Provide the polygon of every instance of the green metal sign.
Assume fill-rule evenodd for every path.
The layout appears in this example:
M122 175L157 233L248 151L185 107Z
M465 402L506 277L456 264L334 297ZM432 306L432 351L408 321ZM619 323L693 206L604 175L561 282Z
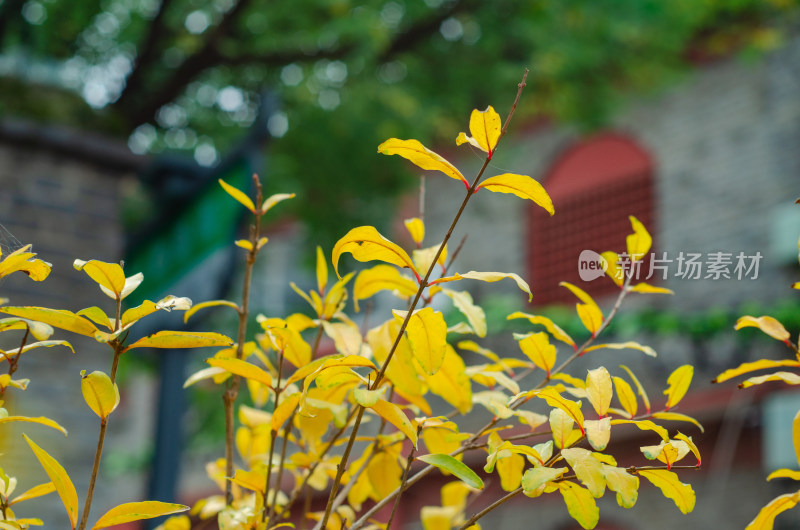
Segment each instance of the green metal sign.
M144 282L132 295L137 300L129 300L129 305L135 305L146 299L155 300L169 293L170 288L195 269L221 248L232 245L238 223L243 213L241 205L230 198L218 184L217 179L221 178L230 184L242 190L251 190L252 166L246 158L240 158L211 179L205 187L180 214L152 231L147 239L129 251L125 267L129 275L141 271L144 275Z

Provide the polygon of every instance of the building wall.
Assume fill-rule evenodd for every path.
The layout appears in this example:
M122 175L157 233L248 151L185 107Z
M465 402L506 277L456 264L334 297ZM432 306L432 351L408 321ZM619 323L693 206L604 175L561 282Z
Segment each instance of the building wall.
M757 279L675 279L676 264L669 266L670 279L661 284L675 291L675 296L642 296L626 299L624 312L648 307L686 314L715 309L734 310L749 300L769 306L796 293L788 287L800 277L797 261L797 241L800 236L800 207L793 203L800 194L800 49L800 34L788 34L785 46L752 63L734 57L699 68L675 86L626 106L613 120L608 129L627 135L650 153L655 163L655 248L673 258L686 252L762 255ZM764 482L767 472L761 464L761 396L734 397L735 392L714 407L704 402L695 403L695 411L712 430L721 429L725 436L702 435L691 427L680 428L700 441L706 471L684 476L698 494L696 513L684 517L650 485L642 485L639 505L631 511L613 507L613 495L603 501L600 519L612 528L743 527L769 499L784 491L784 485ZM577 377L602 363L615 373L619 363L628 364L652 391L651 398L659 402L669 373L684 362L698 366L692 392L706 391L708 400L719 401L708 381L723 369L754 358L786 355L786 349L765 339L743 352L730 323L730 334L699 344L688 333L665 337L639 337L640 342L654 346L660 355L655 361L635 352L594 352L569 368ZM468 237L454 270L511 271L525 276L528 269L526 219L531 203L506 195L481 192L473 199L451 242L453 246L467 233ZM488 169L487 176L515 171L541 179L563 151L582 139L577 132L565 126L543 126L527 132L517 122ZM485 526L500 528L526 528L534 511L541 530L571 528L562 501L554 494L552 499L518 499L485 519ZM463 196L460 186L447 177L428 176L426 214L431 244L443 235ZM470 179L480 161L474 155L445 153ZM514 341L494 338L491 347L498 352L517 352ZM520 307L526 303L511 281L498 288L519 298ZM497 290L498 284L477 284L477 298ZM780 528L793 528L797 521L787 514ZM476 510L500 495L475 502ZM577 267L577 256L564 267ZM625 459L637 457L634 446ZM559 223L558 208L551 222ZM421 493L429 500L436 492ZM762 390L786 389L780 385Z
M109 140L22 124L0 123L0 240L4 253L31 242L38 257L53 264L52 273L43 283L34 282L19 272L2 280L0 295L10 299L10 305L36 305L75 311L96 305L111 313L114 305L85 274L72 267L74 258L119 261L122 252L123 232L119 217L122 192L142 161L130 155L125 147ZM57 330L53 338L71 341L76 354L63 347L43 348L24 354L14 377L32 379L26 392L8 389L5 406L12 415L51 417L70 432L66 439L55 430L32 424L6 424L0 428L1 467L19 480L17 493L48 480L21 436L23 432L63 464L73 480L82 503L87 489L100 421L86 405L80 390L80 371L110 370L110 350L92 339ZM110 420L99 486L95 495L90 522L117 503L143 499L145 482L140 466L132 465L149 448L150 420L142 411L152 410L153 383L136 376L124 384L121 404ZM16 515L41 517L45 528L65 528L65 510L55 493L20 505Z

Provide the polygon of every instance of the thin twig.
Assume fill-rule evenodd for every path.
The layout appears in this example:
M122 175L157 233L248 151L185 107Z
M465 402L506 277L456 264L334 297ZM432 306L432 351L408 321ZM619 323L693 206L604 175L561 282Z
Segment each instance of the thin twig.
M260 237L261 205L263 200L261 182L254 173L253 178L256 189L256 200L257 208L254 214L254 222L250 230L250 241L251 245L246 258L244 276L242 288L242 300L239 310L239 320L237 334L237 343L236 358L240 360L244 358L244 350L249 312L249 302L253 269L259 249L258 242ZM223 395L223 399L225 414L225 427L226 431L225 444L226 477L232 477L234 473L233 466L234 428L234 404L238 396L242 376L235 375L228 380L226 389ZM232 481L226 480L225 495L227 506L233 502Z
M278 431L275 429L271 429L271 440L267 464L266 481L265 483L264 498L265 509L262 513L262 523L268 519L272 520L272 516L274 509L273 505L268 505L268 497L272 471L272 464L276 437ZM282 390L280 384L282 373L284 359L283 350L278 352L278 368L277 383L275 387L275 401L273 411L277 411L279 406L279 401ZM273 503L277 496L277 488L279 488L279 484L277 484L275 494L273 497ZM279 430L281 426L277 426Z
M514 497L523 491L522 487L520 487L515 490L507 494L485 508L481 511L474 515L462 525L459 528L459 530L465 530L473 524L479 519L488 513Z
M402 477L400 487L400 492L395 497L395 501L388 521L384 530L389 530L393 521L396 512L398 508L404 485L407 481L411 466L414 460L415 449L412 445L407 458L407 464ZM418 425L417 433L418 437L421 429Z

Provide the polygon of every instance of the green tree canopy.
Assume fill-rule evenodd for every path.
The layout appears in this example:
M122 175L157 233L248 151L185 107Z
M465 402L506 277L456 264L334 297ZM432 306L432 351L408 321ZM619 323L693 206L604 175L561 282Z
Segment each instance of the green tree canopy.
M450 118L469 108L501 100L529 67L528 88L520 112L591 126L601 124L625 94L660 87L698 58L716 57L736 50L771 47L779 41L778 24L795 13L796 0L531 0L522 2L511 0L311 0L298 3L257 0L5 0L0 6L0 78L3 113L96 129L126 137L135 151L183 150L209 165L254 121L259 94L268 89L277 95L282 109L269 120L270 131L279 138L272 146L268 184L272 191L296 191L302 196L294 213L330 242L342 225L388 217L390 199L408 180L404 165L388 163L373 154L379 141L390 136L419 138L429 143L450 142L465 125Z

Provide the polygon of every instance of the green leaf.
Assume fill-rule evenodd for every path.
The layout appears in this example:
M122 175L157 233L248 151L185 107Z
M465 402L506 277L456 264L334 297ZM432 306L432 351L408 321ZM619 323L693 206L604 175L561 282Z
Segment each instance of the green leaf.
M471 487L480 490L484 488L484 484L480 477L471 469L465 464L446 454L430 454L417 457L417 459L432 465L436 467L451 473Z

